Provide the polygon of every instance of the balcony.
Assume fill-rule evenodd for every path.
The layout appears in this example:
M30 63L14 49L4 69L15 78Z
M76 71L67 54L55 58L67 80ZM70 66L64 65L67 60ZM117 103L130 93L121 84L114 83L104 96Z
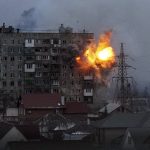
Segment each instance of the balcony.
M34 47L34 39L26 39L25 42L25 47Z
M84 96L93 96L93 89L84 89Z
M86 75L85 77L84 75L84 80L93 80L93 76L91 75Z
M52 86L59 86L60 85L59 81L55 80L52 81Z

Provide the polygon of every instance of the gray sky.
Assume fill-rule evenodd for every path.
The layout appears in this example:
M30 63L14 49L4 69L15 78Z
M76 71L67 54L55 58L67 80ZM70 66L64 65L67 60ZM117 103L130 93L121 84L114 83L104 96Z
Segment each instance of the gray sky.
M119 43L124 41L125 45L125 50L127 54L135 60L129 60L130 65L136 66L136 70L130 71L137 81L139 85L145 85L150 83L150 77L149 79L150 69L149 65L150 61L150 21L149 17L150 11L150 0L123 0L125 1L117 0L73 0L75 1L67 0L0 0L0 23L5 22L9 25L11 24L17 26L23 20L22 15L24 11L27 11L33 8L32 14L27 16L26 18L32 25L33 21L35 27L41 29L56 29L62 23L65 25L73 27L77 31L81 30L84 28L91 32L94 32L96 36L106 30L111 29L113 30L113 45L118 53L119 50Z

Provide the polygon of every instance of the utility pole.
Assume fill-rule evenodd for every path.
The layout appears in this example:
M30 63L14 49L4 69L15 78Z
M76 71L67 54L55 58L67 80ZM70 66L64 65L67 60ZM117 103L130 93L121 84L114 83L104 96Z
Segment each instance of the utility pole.
M117 92L116 101L120 103L122 107L122 111L124 111L124 108L129 107L130 104L132 104L132 102L129 102L129 100L131 97L131 83L133 82L131 82L133 78L129 76L128 77L127 69L133 66L129 66L126 62L126 59L127 55L125 55L124 50L124 46L122 42L121 44L119 57L118 55L118 64L116 66L118 70L117 76L113 77L114 78L115 78L117 83L115 84L117 84L116 89Z

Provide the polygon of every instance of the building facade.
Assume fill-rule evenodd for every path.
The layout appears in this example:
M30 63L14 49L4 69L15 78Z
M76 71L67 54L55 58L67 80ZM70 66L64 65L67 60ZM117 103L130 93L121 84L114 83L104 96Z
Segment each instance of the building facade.
M76 65L75 60L76 55L80 53L85 47L88 44L94 39L94 33L87 33L84 31L81 33L74 33L71 28L65 28L62 24L59 28L59 30L57 33L39 32L23 32L18 30L20 29L15 29L11 26L7 27L6 28L4 23L0 28L0 88L1 92L5 97L5 99L16 98L20 95L24 94L33 93L59 93L63 96L65 101L86 101L91 104L93 100L93 88L92 84L93 80L93 76L87 74L85 77L78 69Z

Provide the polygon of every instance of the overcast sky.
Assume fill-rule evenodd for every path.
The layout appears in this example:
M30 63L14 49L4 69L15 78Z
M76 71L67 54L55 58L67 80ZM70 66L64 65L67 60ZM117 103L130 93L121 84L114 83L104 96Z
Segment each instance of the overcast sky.
M29 27L31 24L31 28L48 29L55 30L62 23L65 25L73 27L77 31L81 30L84 28L90 32L94 32L96 36L106 30L113 29L113 45L118 53L119 50L119 43L124 41L125 45L125 50L128 55L135 60L129 59L129 63L137 69L131 72L137 81L139 85L145 85L150 83L150 20L150 0L123 0L125 1L117 0L73 0L75 1L67 0L0 0L0 22L6 22L6 24L15 26L22 25ZM27 25L25 20L28 21Z

